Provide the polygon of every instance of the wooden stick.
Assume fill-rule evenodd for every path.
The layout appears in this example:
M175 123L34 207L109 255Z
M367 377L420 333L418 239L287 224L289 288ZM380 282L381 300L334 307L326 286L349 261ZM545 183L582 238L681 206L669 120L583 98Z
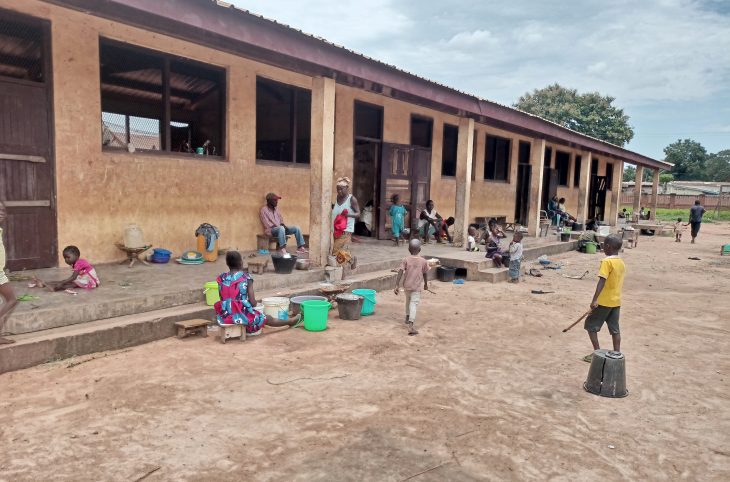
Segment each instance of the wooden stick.
M592 313L593 309L591 309L585 313L577 320L569 326L563 330L561 331L564 333L566 332L576 325L581 321Z

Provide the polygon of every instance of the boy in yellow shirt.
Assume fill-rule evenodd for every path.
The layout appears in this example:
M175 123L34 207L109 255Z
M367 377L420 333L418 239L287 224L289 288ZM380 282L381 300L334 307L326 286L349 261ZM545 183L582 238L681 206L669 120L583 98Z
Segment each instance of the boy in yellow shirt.
M604 240L604 252L607 256L601 262L599 273L599 279L591 305L592 312L585 321L584 327L588 334L594 350L600 349L598 338L598 333L605 322L612 337L614 351L619 352L621 339L620 335L619 322L621 302L621 295L625 272L625 263L618 255L623 242L620 236L610 235ZM592 355L588 355L583 359L590 362Z

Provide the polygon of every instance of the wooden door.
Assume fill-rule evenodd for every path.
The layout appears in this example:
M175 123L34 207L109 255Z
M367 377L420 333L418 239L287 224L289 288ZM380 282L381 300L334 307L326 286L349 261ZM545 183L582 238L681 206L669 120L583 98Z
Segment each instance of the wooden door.
M382 150L380 193L378 205L379 209L378 224L378 239L390 239L390 218L387 213L391 205L391 196L398 193L403 204L410 210L412 189L411 182L411 157L412 149L410 145L383 143Z
M516 202L515 209L515 222L523 226L528 226L530 195L531 171L531 165L526 164L518 164L517 181Z
M2 72L14 73L19 70L0 69L0 200L6 204L8 216L4 229L4 240L7 257L7 268L14 270L31 269L55 266L57 262L56 253L56 228L54 162L52 145L50 75L48 56L49 48L48 26L39 22L35 26L32 20L5 17L0 11L0 31L11 32L6 39L9 45L27 45L31 42L36 41L40 59L30 55L27 59L20 57L13 60L22 66L29 65L33 70L32 75L15 78Z
M605 207L607 184L607 178L604 176L599 176L593 175L591 178L591 184L589 200L588 218L600 221L604 221L605 211Z
M379 206L380 214L378 224L378 239L390 239L390 219L387 214L391 204L391 198L393 194L399 194L403 205L409 210L409 215L406 221L406 227L415 228L417 224L417 216L423 208L430 195L430 184L431 150L410 145L384 143L382 149L382 156Z
M411 223L410 225L413 230L418 226L418 216L425 208L430 196L431 151L431 149L419 147L414 147L412 152L411 171L412 194L410 215Z
M550 199L557 195L557 191L559 179L559 172L555 169L545 167L543 177L542 206L542 210L546 210Z

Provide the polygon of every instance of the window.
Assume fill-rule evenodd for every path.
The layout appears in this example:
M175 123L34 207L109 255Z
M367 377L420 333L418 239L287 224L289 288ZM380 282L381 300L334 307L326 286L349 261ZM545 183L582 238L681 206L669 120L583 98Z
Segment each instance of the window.
M608 190L612 190L613 180L613 163L607 163L606 166L606 186Z
M509 139L487 136L486 141L486 146L484 168L484 180L508 181L510 166L510 146L511 142Z
M0 22L0 77L6 77L35 82L44 82L44 60L43 56L45 51L43 43L44 36L43 27L27 24L21 21L17 22L3 18Z
M560 151L556 151L556 168L558 171L558 179L559 185L567 187L569 180L570 158L570 154L565 152Z
M131 150L176 152L215 156L224 156L225 71L220 68L117 42L101 40L100 47L102 146L107 149L120 148Z
M433 120L429 118L412 115L411 118L411 145L427 148L431 148L432 142Z
M582 156L577 156L575 157L574 168L574 174L573 185L574 187L578 187L580 186L581 174L581 170Z
M530 162L531 145L529 142L521 141L519 143L518 162L521 164L529 164Z
M263 160L309 164L310 160L311 102L311 91L262 78L257 78L256 87L256 159Z
M544 153L544 168L551 168L552 162L552 148L548 147L546 147Z
M382 140L382 125L383 107L356 101L355 100L354 109L355 124L354 131L355 137L360 139L375 140L379 141Z
M444 123L442 154L442 176L456 176L457 157L458 137L458 127Z

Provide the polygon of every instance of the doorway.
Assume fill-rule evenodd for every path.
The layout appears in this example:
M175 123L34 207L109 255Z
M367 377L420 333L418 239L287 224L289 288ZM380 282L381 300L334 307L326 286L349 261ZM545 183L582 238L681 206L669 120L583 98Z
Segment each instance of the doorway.
M14 54L0 57L0 199L6 206L8 214L3 234L7 257L7 268L14 270L45 268L57 265L57 239L52 114L52 90L50 52L50 23L0 10L0 35L3 39L3 47Z
M543 181L541 201L541 210L546 210L550 199L557 194L558 181L559 179L557 170L552 168L552 148L546 146L544 154Z
M353 170L353 194L361 204L361 218L356 224L356 235L370 237L376 237L376 229L379 217L379 183L380 161L382 149L383 111L381 106L355 101L354 110L354 147Z
M431 150L418 146L399 144L384 143L382 151L381 176L379 203L383 208L378 225L378 239L390 239L390 220L386 213L391 204L391 199L394 194L398 194L403 205L407 207L409 213L405 225L413 230L417 227L418 216L421 210L425 209L425 205L430 195Z
M514 218L516 223L524 226L528 225L530 197L531 170L530 157L531 144L528 142L520 141L518 151L517 191L516 192L515 213Z
M605 213L605 207L607 184L607 180L606 176L598 176L598 159L594 157L591 164L591 181L589 195L588 218L598 221L604 221Z

